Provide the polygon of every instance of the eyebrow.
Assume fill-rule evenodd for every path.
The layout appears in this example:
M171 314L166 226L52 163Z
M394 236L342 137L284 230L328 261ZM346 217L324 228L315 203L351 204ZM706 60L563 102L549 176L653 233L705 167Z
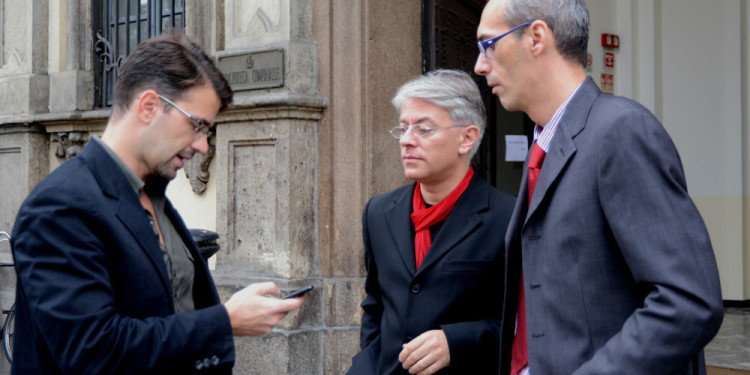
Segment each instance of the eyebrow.
M421 117L417 119L413 122L420 124L424 122L429 122L429 123L434 125L434 122L430 117L426 116L425 117ZM404 119L400 119L399 122L400 123L405 124L409 122Z
M491 38L492 37L485 34L480 34L482 35L478 35L477 40L478 41L483 41Z

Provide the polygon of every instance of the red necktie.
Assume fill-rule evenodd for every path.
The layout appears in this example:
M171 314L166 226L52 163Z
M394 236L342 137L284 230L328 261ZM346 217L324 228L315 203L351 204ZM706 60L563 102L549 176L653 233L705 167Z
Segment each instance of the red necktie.
M518 313L516 334L512 345L511 374L518 374L528 363L527 338L526 320L525 297L523 279L523 272L521 272L520 283L520 288L518 306ZM546 153L534 142L528 164L528 203L530 207L532 198Z

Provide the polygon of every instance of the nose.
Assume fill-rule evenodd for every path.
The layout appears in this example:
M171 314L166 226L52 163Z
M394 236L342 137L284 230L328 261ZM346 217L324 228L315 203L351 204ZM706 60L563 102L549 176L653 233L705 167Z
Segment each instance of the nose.
M416 138L418 138L414 135L411 127L409 127L405 133L399 138L399 142L400 146L404 146L413 145L416 143Z
M203 155L207 154L209 148L208 143L208 136L198 132L195 136L192 146L193 149Z
M480 52L478 55L475 65L474 70L475 73L479 75L486 76L489 72L490 67L488 59L484 56L484 54Z

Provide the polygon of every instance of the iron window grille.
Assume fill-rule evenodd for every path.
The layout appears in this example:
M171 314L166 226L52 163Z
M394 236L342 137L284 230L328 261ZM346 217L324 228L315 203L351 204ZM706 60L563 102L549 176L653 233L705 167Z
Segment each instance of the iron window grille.
M128 55L140 42L171 28L185 29L185 0L93 0L95 44L94 44L96 60L94 65L95 71L96 108L111 107L113 98L114 88L119 67Z

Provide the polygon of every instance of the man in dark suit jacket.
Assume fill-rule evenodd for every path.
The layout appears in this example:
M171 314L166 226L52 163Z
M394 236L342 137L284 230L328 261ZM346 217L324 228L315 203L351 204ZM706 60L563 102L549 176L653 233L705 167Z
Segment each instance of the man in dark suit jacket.
M665 129L649 111L629 99L602 94L593 81L585 75L589 22L588 13L582 0L551 0L531 2L519 0L491 0L485 7L478 30L480 53L475 68L509 111L524 111L536 124L535 139L506 238L506 272L504 300L501 365L501 374L704 374L702 349L719 329L723 315L718 272L707 230L688 193L679 155Z
M195 152L206 153L208 131L218 112L231 102L233 92L210 58L183 34L175 33L150 39L137 47L122 66L116 86L113 113L101 138L93 138L81 155L61 165L35 188L19 210L14 228L12 248L18 275L13 374L153 374L230 373L235 359L233 335L263 335L291 310L300 306L302 298L282 301L261 295L280 292L273 283L254 284L240 291L222 305L208 269L182 221L164 194L168 182Z
M485 124L483 104L476 85L467 73L453 70L438 70L416 78L402 86L392 102L400 112L400 125L390 131L399 141L405 176L417 182L371 199L363 212L363 234L367 275L365 285L367 296L362 304L361 352L354 357L350 374L488 374L497 372L500 326L501 300L487 298L501 290L503 267L503 238L513 205L513 198L490 187L470 168L470 161L479 146Z

